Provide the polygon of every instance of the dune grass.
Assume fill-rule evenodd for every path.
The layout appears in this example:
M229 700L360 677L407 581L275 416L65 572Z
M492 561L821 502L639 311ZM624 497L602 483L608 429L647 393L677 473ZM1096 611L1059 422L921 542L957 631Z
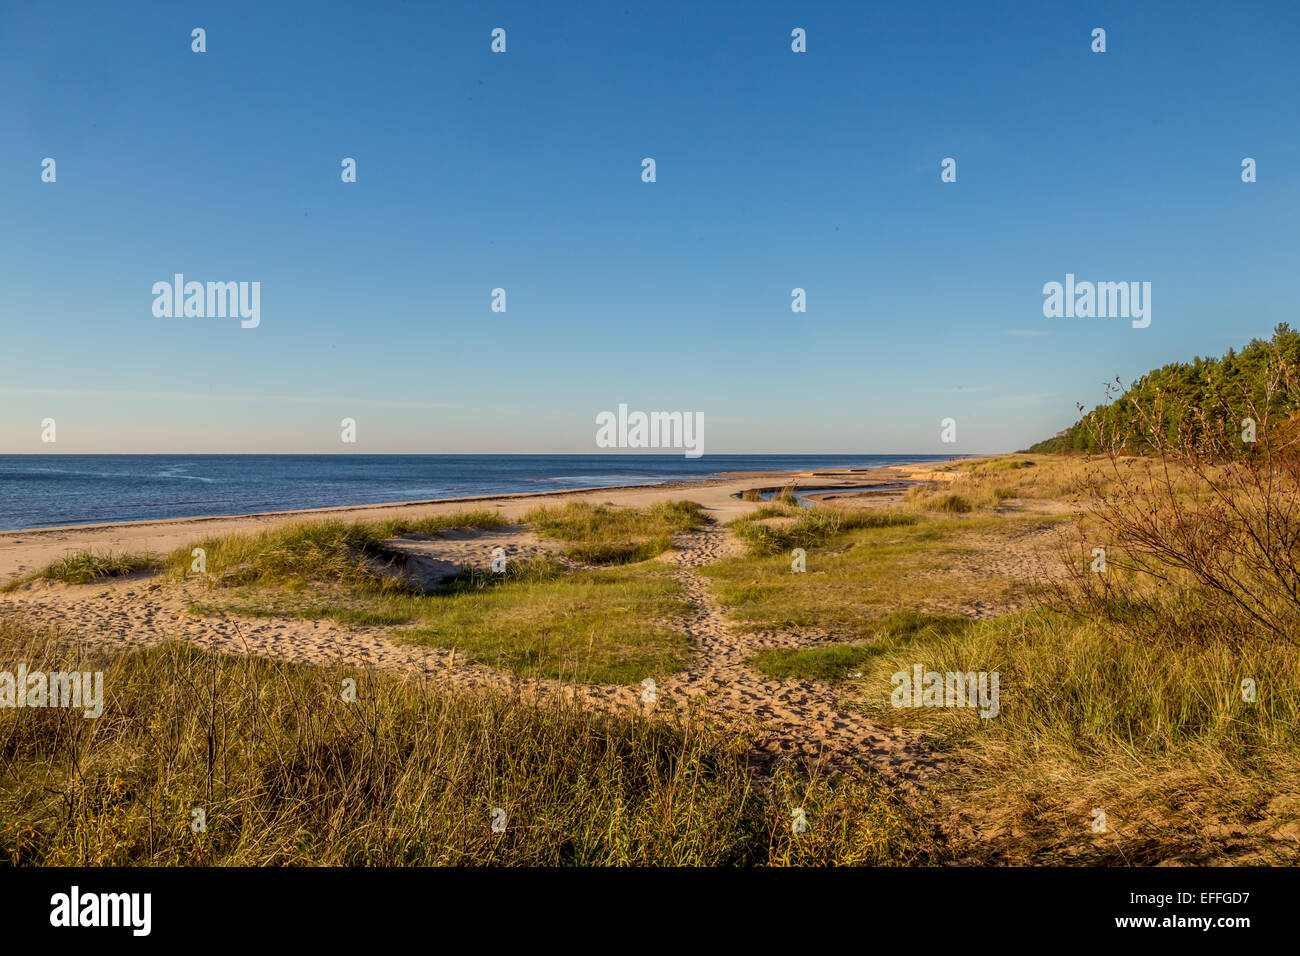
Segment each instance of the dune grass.
M541 535L567 542L561 553L573 560L589 564L628 564L647 560L671 549L673 535L699 530L711 522L697 503L683 501L657 503L646 508L631 508L584 502L571 502L561 506L546 506L532 509L522 519Z
M1103 487L1110 488L1137 479L1136 462L1130 458L1120 459L1118 472L1112 472L1106 460L1098 456L1063 456L1043 454L1039 455L1020 455L958 462L942 470L959 473L955 480L915 486L907 490L904 501L917 511L957 514L1000 510L1010 500L1034 502L1079 503L1084 487L1101 481Z
M11 591L31 581L40 579L61 581L70 584L85 584L107 578L125 576L142 571L155 570L162 566L162 562L153 556L140 554L101 552L86 550L69 554L30 574L23 576L4 585L0 592Z
M966 496L950 493L934 493L926 489L914 487L909 489L905 495L905 500L918 505L925 510L953 514L970 513L975 507Z
M916 516L882 509L832 509L821 507L803 508L792 502L773 502L733 521L730 526L740 539L748 545L751 554L773 555L788 552L797 547L807 550L824 546L831 540L856 529L892 527L914 525L918 520ZM770 523L770 519L778 519L777 523Z
M395 588L357 588L336 584L294 590L278 587L213 588L205 598L190 607L197 614L326 619L350 626L383 627L389 640L455 650L458 660L498 667L521 676L603 683L638 683L647 677L660 679L684 667L689 657L689 641L671 622L689 609L668 569L652 565L566 572L552 557L512 563L503 575L471 570L453 579L433 594L412 593Z
M382 548L383 541L405 535L435 535L452 529L498 528L506 523L497 513L485 510L467 510L419 518L348 523L335 519L298 521L254 534L234 534L208 538L175 550L166 559L165 566L173 576L184 577L194 572L195 550L201 549L207 574L228 585L256 585L301 588L313 582L331 582L382 593L411 591L411 587L397 574L389 573L402 558Z
M771 680L816 680L835 684L861 677L864 665L903 646L910 646L921 641L930 633L950 633L963 630L974 623L969 619L951 615L928 614L912 611L895 611L871 622L871 635L868 641L829 643L797 648L767 648L745 662Z
M833 685L842 705L919 734L951 760L956 770L938 785L944 824L952 833L975 821L988 837L967 862L1144 864L1168 861L1300 863L1300 646L1227 626L1222 611L1193 581L1152 560L1137 561L1118 539L1106 540L1112 565L1104 576L1086 570L1099 517L1077 516L1089 536L1073 578L1107 582L1084 599L1061 599L1073 586L1069 577L1049 588L1030 588L1010 559L1028 533L1076 521L1070 515L993 515L975 508L953 516L936 510L909 527L866 529L829 537L808 554L808 572L792 574L787 557L752 553L705 570L734 616L752 626L807 626L841 639L800 648L764 650L748 663L770 679L820 680ZM1001 697L997 717L983 720L975 708L893 708L894 673L924 670L999 673ZM1030 466L975 468L975 476L925 492L934 503L956 493L983 501L991 483L1011 482L1012 495L1026 502L1079 478L1096 463L1048 461ZM1031 609L983 620L933 613L976 600L997 604L1012 595L1032 598ZM1182 508L1198 492L1193 478L1174 472L1170 484ZM1091 829L1095 807L1108 815L1105 834ZM1141 469L1127 459L1116 470L1120 482ZM1174 509L1173 500L1152 499L1151 509ZM1013 569L979 575L981 563ZM1048 565L1070 557L1046 552ZM1250 682L1256 698L1248 700L1242 682Z
M1239 854L1259 862L1300 862L1300 687L1300 648L1278 644L1244 647L1225 641L1189 644L1176 632L1150 633L1140 642L1119 642L1098 622L1052 610L1036 610L992 620L891 634L852 664L863 676L840 685L847 705L923 733L936 747L959 755L963 771L950 783L966 813L981 813L1015 836L987 848L1009 862L1151 864L1172 858L1211 859ZM1000 706L996 719L981 719L975 709L892 707L892 675L920 663L926 670L999 672ZM1100 838L1090 828L1093 807L1107 812L1109 837ZM1244 701L1242 683L1247 677L1255 683L1255 701Z
M966 514L977 511L992 511L998 509L1009 499L1016 497L1016 489L1003 484L972 480L955 482L948 486L913 486L904 493L904 502L919 511L953 515ZM955 485L957 491L952 490Z
M533 701L498 692L451 690L357 668L296 665L259 658L224 656L180 644L95 651L0 620L0 656L49 670L102 670L105 712L91 721L53 708L0 709L0 860L9 865L74 866L195 865L896 865L944 862L954 853L926 816L928 806L862 774L828 779L782 763L760 777L749 759L749 738L698 721L682 723L640 714L602 714L562 700ZM794 833L790 823L797 808L806 814L807 831ZM355 681L355 699L345 699L348 681ZM203 831L191 829L202 810Z
M1033 579L985 562L989 536L1041 528L1046 518L954 518L924 517L895 510L781 509L768 507L732 523L740 537L751 545L748 553L699 569L714 585L714 594L740 626L813 631L832 634L842 641L862 640L876 634L877 620L892 610L958 614L983 602L1021 600L1038 586ZM795 546L805 549L806 573L793 573L791 552ZM786 523L777 525L763 523L773 518Z
M525 676L548 677L582 682L635 684L650 676L660 680L685 666L691 653L688 638L671 622L690 610L670 569L657 566L625 567L546 574L531 573L525 564L516 578L477 585L473 579L462 579L445 593L406 599L400 604L411 611L415 627L390 633L394 640L454 649L468 660L488 664Z
M435 534L450 528L493 527L503 522L492 512L462 512L424 521L350 524L334 521L298 523L258 534L210 539L197 545L205 550L210 591L191 605L192 613L333 620L348 626L397 628L386 633L393 640L455 650L458 660L495 666L519 675L601 683L638 683L647 677L662 678L686 665L689 641L672 622L689 608L669 570L657 565L631 566L671 547L670 533L701 527L707 520L696 504L675 501L640 510L581 504L535 509L525 519L543 532L573 543L565 555L594 564L611 563L615 567L568 571L549 555L510 563L503 574L471 568L444 582L436 593L422 593L398 573L401 556L385 550L383 541L401 534ZM168 561L174 575L190 573L192 548L181 548Z

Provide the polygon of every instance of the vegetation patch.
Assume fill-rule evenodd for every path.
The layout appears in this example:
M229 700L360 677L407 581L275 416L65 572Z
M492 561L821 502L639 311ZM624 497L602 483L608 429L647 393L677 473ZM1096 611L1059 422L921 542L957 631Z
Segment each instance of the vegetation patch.
M348 523L335 519L296 522L253 534L237 534L208 538L174 551L164 563L175 578L193 574L195 548L202 549L207 572L225 586L252 585L303 589L314 583L335 583L379 593L407 592L415 589L395 572L404 559L383 547L386 540L410 534L436 535L451 530L466 530L500 527L506 523L495 511L474 510L436 515L418 519L389 519L383 521Z
M832 509L823 507L803 508L795 504L775 502L760 508L732 522L730 526L754 555L771 555L789 551L796 547L807 549L824 546L830 541L857 529L906 526L917 524L917 516L881 509ZM793 522L765 523L773 518L793 518Z
M567 543L562 553L573 560L589 564L624 564L645 561L672 548L672 535L697 531L712 521L694 502L675 501L658 503L646 508L628 508L574 501L560 507L539 507L527 513L523 520L544 536L559 539Z
M828 509L799 509L801 513L765 508L733 525L751 545L748 554L728 558L699 570L713 582L713 593L739 626L760 629L810 630L850 642L875 636L881 618L893 611L958 614L975 605L1022 600L1039 586L1031 575L989 566L984 557L1003 534L1009 538L1050 525L1041 517L929 517L885 508L852 512ZM758 522L783 515L794 516L796 524L772 529ZM794 573L791 552L795 546L804 548L806 572Z
M125 576L144 571L156 570L162 566L162 561L151 556L136 554L100 552L86 550L70 554L55 561L43 568L6 584L2 590L7 592L33 580L42 579L59 581L71 584L85 584L107 578Z

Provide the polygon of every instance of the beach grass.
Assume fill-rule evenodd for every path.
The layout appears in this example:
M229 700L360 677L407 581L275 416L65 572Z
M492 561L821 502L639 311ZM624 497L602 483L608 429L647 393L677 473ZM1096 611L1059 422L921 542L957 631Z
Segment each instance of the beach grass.
M544 537L556 538L566 543L561 553L572 560L589 564L624 564L645 561L671 549L673 535L700 530L712 521L696 503L686 501L659 502L644 508L631 508L585 502L571 502L561 506L545 506L531 509L522 520Z
M654 565L566 571L552 558L544 556L513 563L501 574L471 570L454 577L432 594L414 593L392 588L349 587L342 583L295 590L280 587L246 586L215 588L190 607L197 614L334 620L343 625L386 628L385 636L394 641L454 650L458 661L490 665L521 676L616 684L638 683L649 676L659 680L686 665L691 648L683 632L666 623L690 609L668 569Z
M11 591L31 581L41 579L58 581L70 584L85 584L108 578L125 576L145 571L157 570L164 565L161 560L150 555L83 550L69 554L32 573L6 583L0 591Z
M436 535L452 530L489 529L504 526L505 520L491 510L467 510L413 519L391 519L367 522L346 522L336 519L298 521L253 534L234 534L204 539L171 552L164 565L173 576L184 577L195 572L196 551L202 551L203 571L227 585L252 585L302 588L314 582L331 582L380 593L412 592L413 586L395 572L401 559L383 546L384 541L405 535Z
M927 816L928 805L862 772L829 778L782 762L761 775L750 758L750 738L697 720L679 721L632 713L605 714L558 698L532 700L507 692L457 690L353 667L300 665L247 656L227 656L176 643L140 649L95 649L0 620L0 654L45 670L103 671L104 711L96 720L54 708L0 709L0 861L17 866L318 865L691 865L712 866L933 864L951 859L954 851ZM796 810L808 821L802 833L791 826Z
M1158 562L1139 562L1116 540L1110 541L1111 565L1106 575L1081 574L1069 551L1039 547L1044 562L1065 562L1084 580L1109 581L1101 596L1072 600L1069 576L1054 585L1030 584L1025 542L1031 535L1069 527L1095 536L1098 514L991 514L977 509L973 514L930 513L910 527L859 530L829 538L808 555L808 572L792 573L787 559L753 552L709 568L719 598L746 627L808 627L832 638L803 647L762 650L747 663L770 680L820 680L834 686L840 705L918 735L957 768L935 786L943 826L952 834L975 821L988 838L966 862L1125 865L1183 862L1300 863L1300 663L1300 646L1227 626L1224 613L1188 575L1178 576ZM984 719L975 708L893 706L896 673L911 674L918 664L926 671L999 674L997 716ZM1051 460L1028 467L975 469L998 483L1010 480L1013 499L1032 502L1077 480L1094 462ZM1164 501L1153 492L1140 515L1183 509L1198 495L1196 479L1174 471ZM960 608L964 600L1001 602L1027 596L1027 609L981 620ZM1124 461L1120 481L1140 472L1141 463ZM973 575L982 562L999 567L998 575ZM1096 810L1106 813L1106 831L1096 831ZM933 596L942 594L949 607L935 612ZM1110 478L1094 478L1094 487L1114 488ZM956 487L976 487L982 479L962 479ZM1148 567L1160 577L1141 582Z
M1006 863L1152 864L1173 859L1222 861L1238 855L1255 862L1300 862L1300 688L1300 651L1295 646L1264 644L1242 647L1226 640L1191 643L1174 631L1150 630L1141 641L1121 641L1096 621L1052 610L1032 610L996 619L892 635L852 661L860 676L839 684L845 705L922 734L934 747L957 758L962 769L948 780L949 803L989 821L989 830L1015 834L987 849ZM1000 702L995 718L982 718L976 709L892 706L893 675L920 665L930 672L998 672ZM1106 813L1107 833L1092 830L1096 807ZM1254 701L1243 699L1244 679L1254 681Z
M856 529L893 527L915 525L919 519L914 515L876 509L856 509L802 508L792 500L787 502L774 501L731 522L730 527L748 547L751 554L773 555L788 552L797 547L812 549L824 546L830 541Z
M845 642L875 636L879 619L893 611L957 614L968 613L981 604L1022 600L1038 586L1032 578L984 559L989 541L1002 532L1039 530L1053 523L1054 518L955 518L925 517L893 509L798 509L767 508L732 523L739 536L750 544L748 552L699 569L713 584L713 593L737 625L748 628L806 630L829 634ZM806 572L794 573L791 555L794 547L804 548ZM765 523L773 518L786 522L775 526Z
M524 519L541 533L571 543L563 552L570 559L607 567L568 569L548 554L511 562L501 574L470 567L446 580L431 594L413 586L398 572L401 558L384 549L384 541L403 533L435 534L453 528L493 527L504 523L492 512L463 512L428 521L349 524L336 521L302 522L254 535L229 536L198 543L205 550L210 591L189 605L194 614L326 619L349 626L394 628L385 635L396 641L453 650L461 662L487 664L521 676L601 683L638 683L647 677L662 678L686 665L690 648L684 633L671 623L690 609L668 568L643 562L671 547L671 534L703 527L708 519L690 502L670 502L639 509L582 504L534 509ZM174 574L188 573L193 548L181 548L172 555L168 564Z

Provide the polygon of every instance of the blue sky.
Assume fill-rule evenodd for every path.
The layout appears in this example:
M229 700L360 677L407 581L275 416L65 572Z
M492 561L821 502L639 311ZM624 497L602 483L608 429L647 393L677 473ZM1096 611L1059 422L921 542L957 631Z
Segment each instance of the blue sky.
M0 14L0 203L0 452L595 452L595 414L618 408L703 412L706 453L1011 451L1068 425L1116 377L1240 345L1297 316L1295 280L1300 273L1300 7L1293 3L884 4L680 3L241 3L41 4L10 2ZM1124 319L1044 319L1042 286L1070 272L1080 279L1152 282L1152 325L1136 330ZM214 318L155 318L151 286L181 271L191 280L261 282L261 326ZM339 443L341 418L357 419L357 445ZM807 289L808 313L790 312L791 288ZM341 158L357 159L357 183L340 182ZM957 420L957 444L940 443L943 417ZM507 53L489 51L492 28L507 29ZM1092 28L1107 29L1107 53L1090 52ZM957 183L940 182L942 158L957 159ZM57 445L40 442L44 417L57 420ZM1241 182L1240 161L1256 158L1258 182ZM807 53L790 51L792 28L807 30ZM207 53L191 52L192 28L207 30ZM42 158L57 160L57 182L41 182ZM507 312L489 310L494 287L506 288ZM656 158L657 183L640 181L645 156Z

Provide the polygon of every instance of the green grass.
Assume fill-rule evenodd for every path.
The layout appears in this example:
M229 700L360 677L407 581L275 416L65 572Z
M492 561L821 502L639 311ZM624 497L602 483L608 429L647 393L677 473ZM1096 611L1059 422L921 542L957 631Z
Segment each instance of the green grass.
M455 650L459 660L498 667L523 676L605 683L638 683L646 677L662 678L686 665L690 643L672 621L690 609L669 569L641 563L671 546L670 533L700 528L707 520L696 504L675 501L639 510L580 504L533 510L526 519L540 531L575 543L564 553L578 561L614 567L567 571L552 556L512 562L502 574L471 568L444 582L437 592L425 595L394 572L399 558L384 551L383 541L403 533L433 533L453 527L483 527L502 523L495 514L480 511L439 517L438 524L402 522L349 524L333 521L301 523L250 536L230 536L199 543L207 552L209 592L189 605L192 613L331 620L347 626L397 628L386 635L395 640ZM171 556L170 565L175 574L188 572L192 548L181 548Z
M55 580L71 584L83 584L111 577L118 577L149 570L155 570L162 566L162 562L152 556L136 554L100 552L86 550L70 554L51 563L44 568L6 584L0 591L9 592L30 581L40 579Z
M488 664L523 675L599 683L638 683L647 677L662 678L684 667L691 649L685 633L664 621L688 613L689 607L669 569L654 565L571 572L556 575L528 574L526 569L517 579L500 581L461 578L448 592L399 602L411 611L417 626L390 634L395 640L455 649L471 661Z
M0 657L48 670L103 670L104 716L90 721L53 708L0 708L0 863L37 866L320 865L694 865L709 866L934 864L952 859L953 851L929 819L929 803L902 795L865 773L831 778L781 763L759 778L748 737L697 721L685 723L631 713L607 714L556 699L537 701L502 692L453 690L358 668L296 665L261 658L226 656L175 643L143 649L92 650L0 620ZM806 813L807 832L792 833L793 810ZM191 832L194 809L205 811L206 832ZM495 809L504 810L505 832L492 832ZM342 699L347 680L355 681L355 701Z
M829 644L816 647L793 649L765 649L746 662L769 679L782 681L808 679L832 683L848 679L869 658L880 653L881 648L870 644Z
M806 550L825 546L829 541L857 529L915 525L919 519L913 515L879 509L846 510L823 507L805 508L789 503L773 503L755 510L731 523L731 527L738 537L748 545L751 553L768 555L787 553L799 546ZM776 524L765 523L774 518L779 520Z
M349 626L400 627L385 634L394 641L456 650L458 660L502 668L519 675L599 683L638 683L648 676L660 679L682 668L689 658L689 643L684 633L670 624L689 609L669 568L652 565L566 572L553 558L542 557L511 564L503 575L471 569L450 580L435 594L418 594L390 588L349 587L339 583L298 589L258 586L214 587L206 598L190 605L193 613L331 620Z
M694 502L677 501L657 503L647 508L630 508L574 502L558 507L538 507L527 513L523 520L543 536L559 539L568 543L561 553L574 560L590 564L625 564L648 560L670 549L673 535L699 530L712 521Z
M418 519L391 519L382 521L347 523L334 519L295 522L252 535L238 534L209 538L176 550L166 558L166 566L174 576L183 577L192 573L195 548L205 551L206 572L223 583L302 588L313 582L333 582L377 592L405 592L413 589L394 572L402 559L382 548L385 540L405 535L435 535L453 529L495 528L506 524L496 512L480 510L455 512Z
M843 513L827 508L821 520L806 519L786 527L755 529L753 521L739 520L734 524L751 545L750 552L700 569L714 583L714 595L742 627L828 632L845 642L874 636L878 619L893 610L941 613L958 611L982 601L1010 600L1029 593L1033 583L1011 574L985 570L980 559L986 550L974 535L993 535L1000 530L1034 528L1042 519L928 517L882 510ZM794 574L789 550L797 543L806 549L806 572ZM759 509L758 516L772 515L774 509ZM846 513L849 520L836 524L835 517ZM820 518L823 509L812 509Z
M904 642L914 642L927 632L954 632L970 626L972 622L968 619L954 616L925 614L912 611L893 612L871 624L873 632L870 642L836 643L797 648L765 648L746 662L764 676L773 680L817 680L829 683L840 683L859 675L867 662L895 649Z

